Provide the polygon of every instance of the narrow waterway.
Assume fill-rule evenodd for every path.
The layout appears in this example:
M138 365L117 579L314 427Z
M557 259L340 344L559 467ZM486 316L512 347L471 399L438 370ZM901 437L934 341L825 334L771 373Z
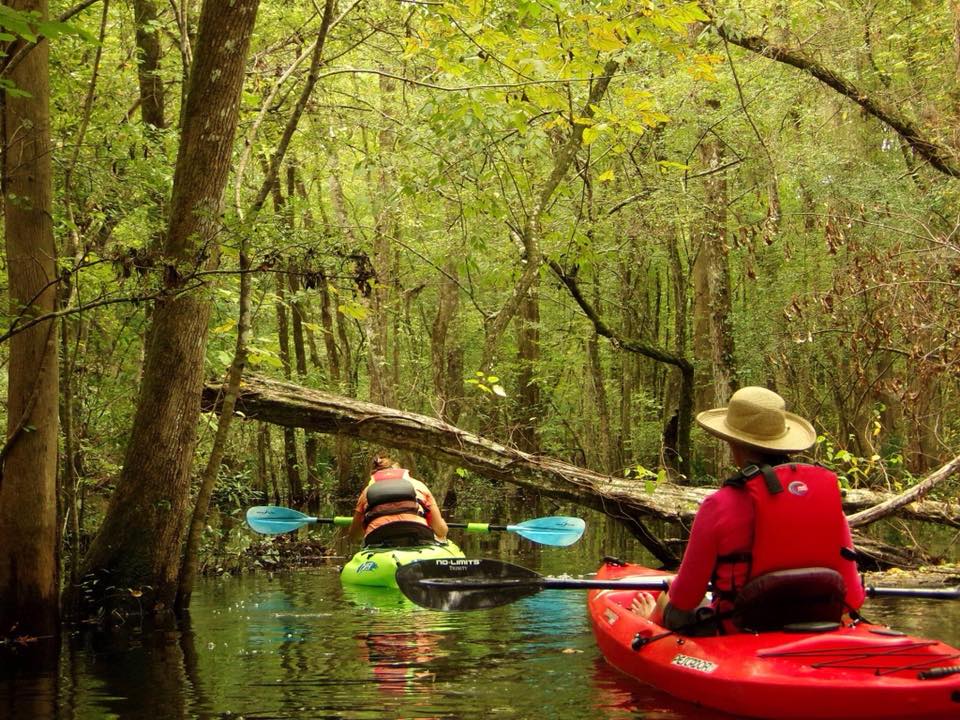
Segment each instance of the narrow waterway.
M683 720L730 717L672 700L606 667L592 641L583 591L547 591L505 607L469 613L439 613L414 607L393 590L342 588L336 565L292 572L203 579L193 598L190 627L180 632L156 634L121 643L90 635L69 638L58 658L45 668L26 654L4 656L0 679L0 718L48 720L100 720L106 718L183 719L392 718L647 718ZM461 543L468 556L494 557L526 565L548 575L592 573L605 553L640 562L649 560L619 527L590 515L588 533L578 545L566 549L543 548L511 535L465 537ZM868 603L864 613L872 620L960 645L960 603L904 600ZM337 544L346 556L351 547Z

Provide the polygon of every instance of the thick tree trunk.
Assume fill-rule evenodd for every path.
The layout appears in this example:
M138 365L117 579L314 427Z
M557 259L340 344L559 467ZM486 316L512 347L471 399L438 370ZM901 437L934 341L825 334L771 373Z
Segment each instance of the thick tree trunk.
M229 369L225 395L221 403L221 410L211 452L200 481L188 531L175 606L179 613L189 607L199 564L199 551L203 530L206 525L209 506L224 455L231 425L237 396L246 365L251 328L252 311L250 267L245 241L241 239L239 271L240 275L239 312L235 353Z
M12 336L8 345L6 441L0 455L0 636L51 636L59 631L59 546L57 508L58 393L57 322L49 319ZM25 95L4 94L3 101L3 169L2 180L9 303L11 317L23 320L53 312L56 305L56 257L52 221L52 178L49 105L48 42L44 39L28 50L7 79ZM47 0L22 0L9 3L14 10L37 12L46 20Z
M217 256L216 238L237 121L247 53L259 0L239 0L226 4L207 1L203 6L174 179L169 225L164 244L166 295L155 304L136 413L121 472L103 522L85 560L85 570L91 580L88 608L94 611L107 605L166 616L174 603L190 495L190 473L195 446L210 302L203 287L187 287L199 256L214 264Z

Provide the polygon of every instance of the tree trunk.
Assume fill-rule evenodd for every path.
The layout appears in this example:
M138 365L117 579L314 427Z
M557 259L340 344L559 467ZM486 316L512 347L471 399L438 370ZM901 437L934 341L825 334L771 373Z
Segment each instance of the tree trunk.
M246 365L251 327L251 289L250 264L247 255L245 239L241 239L239 268L240 272L240 303L235 354L228 372L228 378L212 449L202 476L189 528L179 580L176 608L179 613L189 607L195 580L198 570L200 542L203 530L206 525L208 509L225 451L237 396Z
M356 392L356 383L354 378L352 353L346 326L347 318L338 308L334 314L330 312L329 292L325 286L325 293L322 297L327 316L335 315L337 337L340 341L339 346L334 342L332 322L329 328L324 320L325 340L332 371L336 361L340 391L353 396ZM338 176L338 156L334 144L329 151L330 174L329 179L330 196L335 225L339 228L352 246L356 244L348 216L343 189ZM336 492L339 497L347 497L355 493L351 483L352 465L352 444L349 439L338 435L335 440L336 468Z
M459 306L459 294L457 260L452 252L447 255L439 282L436 310L430 333L431 349L431 368L436 411L440 418L452 422L458 419L461 393L452 393L463 377L451 375L451 355L457 351L448 341L450 326L457 314Z
M281 272L276 276L277 298L275 309L277 317L279 352L280 359L282 363L284 376L288 381L292 379L292 372L289 345L289 325L285 287L286 283L285 274ZM289 496L294 504L302 502L303 496L297 449L296 432L295 428L283 428L283 463Z
M540 359L540 323L539 280L535 278L519 308L518 337L518 357L519 371L517 381L517 403L514 420L516 428L517 445L521 450L535 454L541 451L539 424L543 422L544 411L539 380L537 376L537 364Z
M598 461L597 465L605 474L610 474L614 467L612 459L612 448L611 441L613 437L609 406L606 389L605 376L600 355L599 336L595 328L586 341L586 346L588 361L588 373L591 383L591 395L594 401L593 414L596 418L596 449ZM594 283L594 307L601 313L599 283L595 278Z
M0 454L0 636L49 636L59 633L59 544L57 507L58 391L57 322L49 319L10 337L8 351L6 441ZM3 166L2 183L10 315L19 321L53 312L56 305L56 254L52 222L52 180L49 100L48 42L42 39L16 65L7 79L25 95L3 95ZM15 10L38 13L47 19L47 0L13 0L9 6Z
M297 376L302 384L306 384L307 374L307 358L305 342L305 334L306 312L304 308L304 303L300 295L301 286L299 274L299 268L292 264L288 278L291 295L292 335ZM304 439L304 446L306 466L305 478L306 482L306 493L309 501L314 502L318 499L319 485L319 478L317 474L318 443L315 434L307 433Z
M136 43L138 51L138 77L140 93L141 119L149 129L161 129L165 127L163 80L160 73L160 62L162 55L160 39L160 28L157 22L157 10L155 0L134 0L133 4L136 29Z
M676 411L668 415L664 433L664 446L666 455L669 448L676 448L675 457L665 459L665 464L675 462L679 474L684 477L688 477L690 470L689 446L691 417L693 410L693 395L694 373L692 364L681 354L674 354L640 340L624 337L611 328L599 315L583 295L575 278L552 259L547 262L566 287L584 313L592 323L598 334L609 339L618 349L639 354L656 361L668 364L678 369L680 376L676 402Z
M118 611L151 612L160 617L168 616L176 596L182 546L190 497L190 474L195 445L210 303L203 285L191 277L199 256L206 266L216 265L216 238L237 121L248 46L257 13L258 0L239 0L226 4L207 1L203 6L174 177L169 224L164 243L166 294L155 303L136 413L121 472L103 522L85 560L85 572L92 577L88 599L92 612L109 605Z
M730 319L731 308L726 227L727 186L722 170L706 177L704 202L706 210L704 226L693 267L694 293L693 332L695 361L702 374L696 390L696 405L700 410L725 405L735 387L735 364L732 329ZM723 163L722 145L710 135L702 140L700 147L701 161L706 168L719 169ZM714 445L715 451L710 454L710 465L714 475L719 474L726 461L726 446Z
M60 489L62 501L62 525L66 534L65 546L68 550L67 566L70 586L75 586L78 580L81 558L81 528L78 492L80 475L78 469L80 444L74 419L80 415L80 406L74 389L77 385L77 353L85 346L79 340L84 328L83 316L79 315L66 315L61 318L60 334L60 416L63 449L60 465ZM90 81L86 94L80 127L73 137L74 148L64 173L63 186L63 204L69 228L65 235L64 253L74 268L79 267L86 251L81 240L75 209L73 179L90 120L96 95L103 47L106 34L110 7L108 2L103 2L100 28ZM79 293L75 271L63 275L59 283L58 310L71 310Z
M379 81L382 125L378 134L377 153L377 175L375 180L369 176L369 189L373 197L377 198L374 205L376 213L373 237L373 282L368 299L369 311L364 325L369 345L368 364L371 401L389 406L396 405L396 389L391 382L390 363L390 340L389 335L390 315L396 279L393 275L392 238L396 233L395 209L388 203L392 194L393 173L386 159L393 150L396 142L395 134L390 125L392 99L396 86L394 79L381 75Z

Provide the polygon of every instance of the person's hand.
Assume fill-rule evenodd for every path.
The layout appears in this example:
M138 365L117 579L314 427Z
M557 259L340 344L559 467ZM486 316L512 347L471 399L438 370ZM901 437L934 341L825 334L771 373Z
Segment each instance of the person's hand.
M643 591L639 591L631 602L630 611L639 616L649 619L653 613L656 607L656 601L651 593Z

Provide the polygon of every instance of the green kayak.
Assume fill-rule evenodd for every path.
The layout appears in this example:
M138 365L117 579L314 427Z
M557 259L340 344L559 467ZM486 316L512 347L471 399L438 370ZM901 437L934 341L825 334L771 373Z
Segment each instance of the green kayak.
M464 554L456 544L448 540L416 546L394 548L378 546L364 548L357 552L341 570L341 580L343 584L397 588L395 576L398 567L420 560L448 558L463 558Z

